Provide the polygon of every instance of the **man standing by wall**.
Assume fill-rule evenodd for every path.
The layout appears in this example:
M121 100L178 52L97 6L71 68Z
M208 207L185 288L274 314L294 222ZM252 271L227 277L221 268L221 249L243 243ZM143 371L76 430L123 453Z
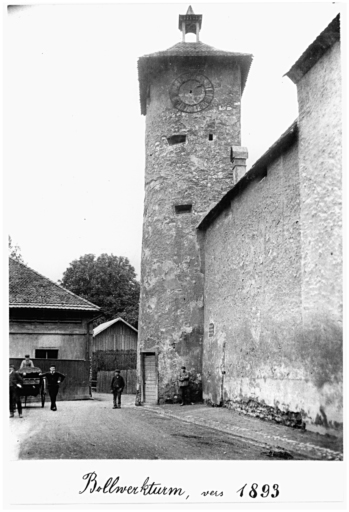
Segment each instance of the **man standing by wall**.
M189 390L189 380L190 376L188 372L186 371L186 367L182 365L181 370L178 380L179 380L179 390L181 398L181 406L185 405L185 404L189 405L190 403Z
M59 390L59 386L63 381L66 377L64 375L56 371L55 365L52 365L49 372L44 373L40 373L40 376L46 377L47 381L48 389L51 401L51 411L57 411L56 402L56 398Z
M121 395L125 386L125 383L123 378L120 374L120 370L115 370L115 374L112 380L111 385L111 390L113 394L113 407L114 409L119 408L121 408Z
M22 418L22 409L20 395L20 389L22 388L23 380L21 376L15 371L14 365L10 365L9 370L9 397L10 413L10 417L14 417L14 411L15 413L16 404L18 410L19 418Z

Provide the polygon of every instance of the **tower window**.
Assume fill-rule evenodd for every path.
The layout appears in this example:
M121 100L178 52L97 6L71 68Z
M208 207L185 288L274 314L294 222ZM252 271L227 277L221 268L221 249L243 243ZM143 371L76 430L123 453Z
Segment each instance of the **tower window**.
M190 213L192 210L192 204L183 204L179 205L175 205L175 212L178 214L186 213Z
M179 144L180 143L185 143L186 141L186 135L173 135L167 138L169 145Z
M208 136L209 141L212 141L213 139L213 134L210 133Z

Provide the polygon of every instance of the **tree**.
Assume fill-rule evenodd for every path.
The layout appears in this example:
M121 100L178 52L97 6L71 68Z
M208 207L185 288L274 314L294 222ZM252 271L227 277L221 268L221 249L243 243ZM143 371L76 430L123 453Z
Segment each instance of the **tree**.
M69 290L80 296L101 307L105 318L99 322L107 321L117 317L121 317L133 326L137 327L139 303L140 286L136 278L135 270L127 258L113 255L103 254L96 258L94 254L87 254L71 262L69 266L64 273L60 284Z
M19 262L24 263L24 261L21 254L21 250L19 246L13 244L11 236L9 234L8 239L8 244L9 256Z

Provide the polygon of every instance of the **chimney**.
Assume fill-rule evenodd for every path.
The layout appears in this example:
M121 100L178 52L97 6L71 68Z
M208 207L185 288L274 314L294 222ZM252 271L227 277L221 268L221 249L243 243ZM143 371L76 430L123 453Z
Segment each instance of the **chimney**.
M246 171L246 161L248 157L248 151L246 147L238 146L231 146L231 160L233 167L233 186L245 175Z

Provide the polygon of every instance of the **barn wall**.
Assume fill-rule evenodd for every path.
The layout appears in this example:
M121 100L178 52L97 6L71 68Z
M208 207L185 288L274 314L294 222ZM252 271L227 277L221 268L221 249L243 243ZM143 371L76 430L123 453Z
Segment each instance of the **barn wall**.
M65 400L88 399L91 397L89 378L90 378L90 361L81 360L61 360L39 359L32 358L34 365L40 368L43 373L49 371L50 365L55 363L57 371L58 371L66 376L65 380L62 382L57 398L58 401ZM16 358L10 357L10 364L14 364L16 369L18 369L23 358ZM39 397L27 400L29 402L39 402ZM46 389L46 402L50 402L48 391Z
M20 321L18 319L10 321L10 357L23 357L27 353L33 358L35 355L35 349L54 348L59 350L58 359L88 359L88 345L90 337L87 321L86 320L70 322L58 322L27 320Z
M99 351L124 350L137 350L137 333L121 322L117 322L100 333L94 336L93 341L93 352Z

